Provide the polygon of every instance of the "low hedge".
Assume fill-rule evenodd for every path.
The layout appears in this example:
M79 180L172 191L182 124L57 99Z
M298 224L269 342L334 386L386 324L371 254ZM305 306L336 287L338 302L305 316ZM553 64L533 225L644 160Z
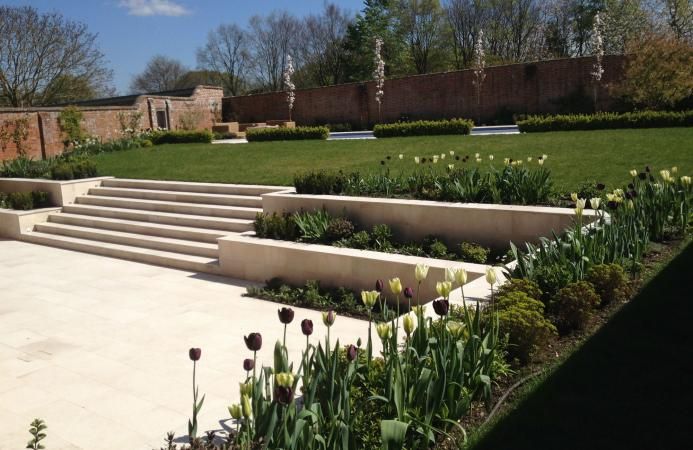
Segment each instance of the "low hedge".
M48 193L43 191L35 191L31 192L14 192L6 194L0 193L0 208L7 208L15 210L29 210L48 207L51 205Z
M172 131L157 131L152 133L150 139L154 145L167 144L192 143L211 143L213 139L213 133L209 130L198 130L194 131L178 130Z
M463 135L469 135L474 125L473 121L464 119L449 119L451 120L427 121L401 122L387 124L379 124L375 126L373 130L374 136L378 138L414 136L439 135L452 135L456 134Z
M273 128L259 128L251 129L246 131L246 138L249 142L272 141L297 140L310 140L308 139L324 140L328 138L329 134L329 128L322 126L314 127L303 127L287 128L283 127Z
M693 126L693 111L676 112L672 111L641 111L639 112L617 113L604 112L593 114L558 115L550 116L531 116L525 120L518 121L519 132L542 132L559 131L637 128L680 127Z

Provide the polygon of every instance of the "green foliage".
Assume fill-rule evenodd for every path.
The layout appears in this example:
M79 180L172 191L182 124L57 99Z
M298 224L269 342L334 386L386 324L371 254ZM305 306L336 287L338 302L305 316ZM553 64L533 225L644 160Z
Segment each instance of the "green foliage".
M562 335L574 330L583 330L592 316L593 309L600 304L600 298L591 284L585 281L580 281L575 283L571 283L559 290L557 294L551 300L549 304L549 311L554 323Z
M332 123L328 124L323 125L331 132L349 132L353 130L353 127L351 123Z
M546 303L551 298L562 288L574 280L574 275L568 267L560 264L548 264L544 265L539 265L533 273L531 280L536 282L543 294L542 300Z
M490 249L482 246L478 244L469 242L462 242L459 247L459 252L460 256L463 261L468 262L480 264L485 264L488 260L490 253Z
M497 294L500 298L513 292L521 292L533 299L542 299L543 294L537 283L534 282L528 279L520 278L510 278L503 284L498 287Z
M154 145L169 144L192 143L211 143L213 139L212 131L206 130L199 130L195 131L187 130L176 130L174 131L155 131L150 134L149 139L152 141Z
M434 237L434 238L424 241L424 249L430 256L434 258L443 259L447 258L448 254L448 249L445 243Z
M600 304L603 306L616 302L620 302L624 301L628 293L628 281L625 272L621 266L617 264L600 264L590 268L585 279L594 286L594 288L601 300Z
M32 440L29 440L25 448L27 449L36 450L44 449L46 447L40 442L47 437L45 431L47 427L44 420L36 418L31 422L29 432L32 436Z
M329 225L326 231L326 239L332 242L350 238L354 233L355 228L353 223L347 219L340 217L330 219Z
M298 212L293 214L293 218L300 232L300 238L302 241L318 243L326 241L327 232L331 222L331 218L328 212L324 210L317 210L310 212Z
M682 127L693 127L693 111L676 112L672 111L641 111L639 112L615 113L602 112L590 115L582 114L546 116L532 116L517 123L521 132L543 132L554 131L589 130L632 128Z
M153 146L154 145L152 141L149 139L145 139L141 141L141 146L144 148L149 148Z
M71 180L75 178L73 170L72 165L66 162L62 162L52 167L51 172L51 179L56 180Z
M367 231L363 230L355 233L348 239L338 242L345 247L353 248L358 249L369 249L371 242L371 236Z
M34 160L25 156L21 155L14 159L2 161L0 168L0 178L49 178L51 166L56 163L56 160Z
M270 128L257 128L246 130L246 138L249 142L272 141L303 140L313 139L322 140L326 140L329 135L329 128L320 126L316 127L302 127L288 128L284 127Z
M76 156L57 163L51 168L50 175L51 179L56 180L66 180L90 178L98 176L98 171L94 161L84 156Z
M16 210L29 210L43 208L47 207L51 205L49 194L43 191L33 191L31 192L13 192L5 194L0 194L0 208L5 207Z
M386 224L378 224L373 226L371 234L371 241L374 249L380 251L387 251L392 248L392 244L394 237L392 229Z
M299 235L299 230L292 214L277 214L276 212L271 214L265 213L257 213L254 223L254 229L257 237L264 238L293 241L297 239Z
M82 142L87 136L83 130L81 125L83 118L83 113L75 106L69 106L62 109L58 116L58 120L61 131L65 134L64 144L66 149L71 145L75 146Z
M496 298L500 333L508 336L508 345L507 350L509 357L517 359L520 363L524 364L530 361L534 353L539 349L545 347L550 339L556 335L556 329L552 323L544 317L544 305L541 301L531 298L522 291L513 291Z
M449 135L453 134L466 135L470 134L473 127L473 121L464 119L449 119L451 120L427 121L401 122L389 124L379 124L374 127L373 132L376 138L417 136L440 135Z
M29 136L29 118L26 113L24 116L16 118L12 120L4 120L0 128L0 151L4 152L11 140L15 144L16 152L22 158L26 153L26 142Z
M294 177L294 185L298 194L327 195L338 194L342 193L346 182L346 178L342 172L332 172L323 170L311 171L303 173L297 173Z

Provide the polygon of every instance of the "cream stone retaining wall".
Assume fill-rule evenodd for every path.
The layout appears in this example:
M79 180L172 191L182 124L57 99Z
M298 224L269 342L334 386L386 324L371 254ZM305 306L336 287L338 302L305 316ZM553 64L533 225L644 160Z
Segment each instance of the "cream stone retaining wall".
M57 206L63 206L68 204L72 204L77 196L86 195L90 188L101 186L102 180L114 177L96 177L84 179L62 181L58 180L32 179L16 178L0 178L0 192L20 192L41 191L49 193L51 203Z
M324 287L346 287L356 290L373 290L377 279L386 280L395 277L399 277L404 287L409 286L415 289L417 285L414 275L416 265L420 263L430 266L427 279L421 284L420 299L422 304L438 297L435 287L436 282L444 279L446 268L464 267L468 273L469 282L485 274L486 266L482 265L370 251L259 238L255 237L253 231L241 234L219 238L219 258L222 274L227 276L255 282L264 282L277 276L290 284L302 285L308 280L319 280Z
M459 244L463 241L474 242L490 247L504 249L510 241L519 245L525 242L537 242L540 236L550 236L552 231L559 233L571 225L575 219L574 209L534 206L460 203L379 198L323 195L300 195L291 190L262 195L264 213L296 212L301 210L310 211L323 208L334 215L344 215L366 228L385 223L391 226L398 237L407 240L420 240L431 234L437 235L450 246ZM583 223L590 223L598 218L593 210L584 210Z
M22 231L32 230L35 224L47 221L49 214L61 211L61 207L47 208L23 211L0 209L0 238L20 239Z

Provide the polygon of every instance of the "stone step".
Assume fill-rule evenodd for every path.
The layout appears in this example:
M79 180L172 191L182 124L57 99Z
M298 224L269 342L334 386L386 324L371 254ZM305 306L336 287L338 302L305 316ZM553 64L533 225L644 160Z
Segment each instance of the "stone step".
M124 220L120 219L67 213L62 212L49 215L48 222L76 226L126 232L146 235L163 237L216 244L218 238L232 234L228 231L153 223L133 220Z
M283 191L289 187L276 186L258 185L225 184L217 183L196 183L190 182L168 181L129 179L114 178L105 180L101 183L103 187L143 189L197 193L235 195L258 196L267 193Z
M262 197L258 196L240 195L194 193L186 192L146 189L101 187L97 187L89 189L89 195L109 197L128 198L174 202L191 203L213 205L238 206L262 208Z
M71 225L49 222L36 224L34 230L43 233L60 235L89 240L165 251L214 258L218 257L218 245L214 243L207 243L132 233Z
M67 236L45 233L38 231L31 231L21 235L23 241L44 245L123 259L157 265L175 268L188 271L215 274L220 274L219 262L217 258L212 258L145 248L78 238Z
M80 215L92 217L116 219L126 221L133 221L196 228L236 232L248 231L253 229L253 220L247 219L225 218L151 211L80 204L64 205L63 212L72 215Z
M228 218L247 219L254 219L257 213L262 212L261 208L242 207L238 206L208 205L203 204L150 200L110 197L91 195L80 196L75 199L75 203L81 204L120 208L174 213Z

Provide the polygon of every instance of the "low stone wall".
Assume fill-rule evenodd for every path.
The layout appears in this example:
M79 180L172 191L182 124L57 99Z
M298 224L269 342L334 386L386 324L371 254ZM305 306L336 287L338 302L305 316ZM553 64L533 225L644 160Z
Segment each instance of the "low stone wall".
M399 239L410 240L420 240L431 234L438 236L449 246L456 245L463 241L476 243L498 249L505 249L511 241L518 245L525 242L537 242L540 236L551 236L552 231L561 232L573 223L575 216L573 209L548 207L486 204L454 203L414 200L322 195L298 195L291 190L263 195L263 210L267 213L276 213L304 211L323 209L334 215L344 215L366 228L379 224L389 224ZM587 209L582 217L585 224L596 220L596 213Z
M20 239L22 233L33 229L35 224L45 222L51 213L59 212L62 208L56 207L47 208L25 211L5 210L0 208L0 238Z
M485 274L486 266L482 265L370 251L258 238L252 232L218 238L221 273L227 276L250 281L264 282L276 276L291 284L302 285L308 280L319 280L324 287L346 287L356 290L373 290L377 279L385 280L399 276L403 286L409 286L415 289L417 285L414 275L416 264L425 264L429 266L428 276L420 287L420 302L425 303L438 297L435 287L437 281L445 280L445 269L464 267L468 273L469 281L479 278Z
M0 178L0 192L10 193L13 192L24 192L39 191L48 192L52 205L61 206L72 204L77 196L86 195L90 188L101 186L102 180L114 177L97 177L93 178L61 181L55 180L14 178Z

